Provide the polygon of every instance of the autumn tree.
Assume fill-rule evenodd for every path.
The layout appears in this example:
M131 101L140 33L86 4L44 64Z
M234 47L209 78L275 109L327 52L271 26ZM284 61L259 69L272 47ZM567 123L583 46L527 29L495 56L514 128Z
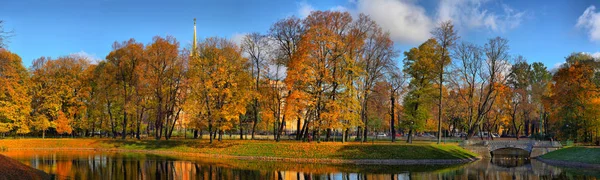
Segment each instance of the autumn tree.
M360 74L357 78L359 80L358 84L360 103L361 107L360 112L362 122L365 124L364 131L361 138L363 141L367 141L368 127L367 125L369 118L368 116L369 112L367 103L374 88L375 84L383 81L386 69L392 65L393 58L397 58L397 52L394 50L393 43L390 38L388 33L384 32L375 21L371 20L367 15L361 15L355 23L354 28L350 31L349 36L352 39L348 42L350 49L348 53L350 57L356 56ZM359 127L359 132L361 131Z
M187 107L195 107L195 109L190 109L189 112L198 114L199 120L207 121L211 144L218 133L220 142L223 132L232 128L233 124L246 110L246 104L250 101L253 94L251 90L252 79L250 74L247 70L247 60L241 56L241 50L232 42L226 39L212 38L207 38L199 47L198 57L190 60L189 76L190 78L190 98L187 103L194 105Z
M500 37L489 39L482 50L483 58L477 58L473 60L481 60L481 70L474 76L470 72L474 72L467 69L465 70L467 79L476 78L470 82L476 82L468 89L475 91L474 95L468 95L474 97L478 101L474 104L473 117L465 124L469 138L473 136L480 127L484 119L493 107L494 101L498 93L497 88L500 85L506 83L506 72L504 72L510 64L510 56L508 53L509 48L507 40ZM463 60L471 60L467 58Z
M453 57L455 60L453 63L452 73L453 72L457 75L449 77L450 85L454 92L450 93L455 93L452 97L456 97L459 103L461 103L463 115L458 116L463 119L465 124L474 124L477 112L479 110L478 105L480 94L479 89L484 86L485 79L481 79L483 73L482 71L485 61L482 47L467 42L463 42L455 46Z
M553 129L557 131L561 137L568 139L574 139L578 141L590 142L592 138L592 132L599 126L598 115L598 109L593 107L598 107L600 94L598 88L598 78L597 73L598 63L596 59L590 55L579 53L574 53L567 57L567 62L557 70L552 79L554 82L551 88L551 94L550 99L556 108L552 116L557 119Z
M141 66L140 67L143 57L144 49L143 44L135 42L134 38L121 43L115 42L113 45L113 49L106 58L107 62L111 63L116 69L116 74L114 74L118 84L121 88L120 92L122 100L122 139L125 139L127 133L128 117L129 115L133 114L133 105L131 100L140 77L139 75Z
M343 49L344 45L342 39L345 35L344 33L349 26L352 20L349 14L345 13L325 11L317 11L312 13L303 22L305 28L306 28L296 51L288 65L288 70L285 82L288 87L291 91L297 91L298 97L306 97L309 110L313 114L308 116L313 118L314 123L313 125L317 140L320 142L321 130L327 130L326 140L328 140L332 129L339 125L340 112L348 112L341 109L340 93L344 93L341 89L348 87L344 77L347 75L347 67L343 58Z
M45 58L39 58L33 62L32 71L32 81L33 85L31 90L32 104L31 104L33 116L44 115L52 122L58 119L59 112L63 113L70 123L69 126L74 126L71 128L77 132L83 132L85 127L81 122L84 122L86 110L85 102L86 96L88 96L89 86L84 76L84 72L89 66L89 60L81 57L73 56L66 56L55 59ZM45 118L36 118L42 120Z
M438 79L438 88L439 92L438 97L438 135L437 144L440 144L442 135L442 131L441 129L442 125L443 109L443 94L442 90L444 86L444 76L445 70L447 65L451 63L451 58L450 51L454 45L456 40L459 38L456 31L454 30L454 26L451 21L445 21L438 24L440 25L431 32L438 42L441 54L438 58L435 63L439 67L435 69Z
M186 64L188 55L180 55L179 44L175 37L167 36L166 38L158 37L153 37L153 42L146 46L144 55L147 59L142 69L145 72L143 76L146 80L148 86L151 88L153 109L155 116L154 128L155 132L155 139L160 139L164 135L165 139L169 140L179 117L182 111L181 106L185 102L186 86L185 78L186 70Z
M24 134L30 132L30 127L33 125L29 116L31 109L30 107L31 99L27 93L30 86L30 79L27 71L22 64L21 59L18 55L0 47L0 84L3 84L0 88L0 132L2 134L13 131L19 134ZM0 33L2 31L0 23Z
M282 100L288 104L283 107L284 112L289 118L293 118L297 120L296 139L299 140L304 133L308 123L304 111L306 101L300 98L304 98L296 95L302 95L295 89L290 89L291 86L287 85L283 87L288 91L286 97L281 97L279 81L283 81L286 76L286 70L290 64L294 56L297 52L301 37L304 32L304 27L300 19L292 16L278 21L272 25L267 36L271 39L271 57L267 67L268 71L267 75L268 75L267 79L275 81L275 85L271 86L271 98L265 98L271 100L274 104L266 106L275 111L279 110ZM301 124L302 118L305 118L304 124Z
M102 60L96 67L93 72L92 77L94 80L91 84L91 91L94 95L94 99L90 99L90 103L94 103L98 106L90 106L91 113L89 112L92 118L96 119L100 122L97 122L100 130L110 130L113 139L117 137L117 114L120 109L118 105L123 98L118 99L119 87L114 76L116 69L113 64Z

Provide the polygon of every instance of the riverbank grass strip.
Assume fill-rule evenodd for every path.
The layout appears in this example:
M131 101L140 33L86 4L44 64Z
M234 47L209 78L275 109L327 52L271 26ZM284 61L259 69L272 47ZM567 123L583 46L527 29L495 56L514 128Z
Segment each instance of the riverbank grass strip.
M321 143L305 143L290 141L285 142L261 141L239 140L228 140L211 144L206 140L171 140L167 141L143 140L139 141L133 140L91 139L78 139L74 140L68 139L16 139L12 140L6 139L0 141L0 146L6 146L10 149L44 149L48 148L65 149L90 148L101 149L135 150L152 151L167 151L185 153L194 153L214 155L289 158L326 159L356 160L373 159L398 159L415 160L442 159L446 160L451 159L471 159L477 156L473 153L468 151L454 144L448 145L437 145L430 143L413 144L397 143L342 143L333 143L329 142Z
M600 148L596 147L568 147L570 148L565 148L550 152L542 156L540 158L551 160L561 161L574 162L600 165Z

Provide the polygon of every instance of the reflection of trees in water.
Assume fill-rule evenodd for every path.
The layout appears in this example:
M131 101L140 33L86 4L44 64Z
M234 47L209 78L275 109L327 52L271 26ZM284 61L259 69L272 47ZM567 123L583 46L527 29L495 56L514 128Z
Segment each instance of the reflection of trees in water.
M160 156L142 155L133 155L109 153L96 153L92 152L75 154L45 153L30 153L19 156L10 156L29 165L55 175L59 179L202 179L209 180L232 179L303 179L307 180L320 179L364 180L369 179L515 179L544 179L584 177L570 170L568 171L533 160L504 159L484 160L460 166L370 166L364 165L356 166L326 165L322 164L318 165L295 164L297 168L293 165L281 163L261 162L257 161L242 163L222 163L179 160ZM367 173L348 173L339 171L356 172L369 172ZM262 165L255 165L251 163L257 163Z

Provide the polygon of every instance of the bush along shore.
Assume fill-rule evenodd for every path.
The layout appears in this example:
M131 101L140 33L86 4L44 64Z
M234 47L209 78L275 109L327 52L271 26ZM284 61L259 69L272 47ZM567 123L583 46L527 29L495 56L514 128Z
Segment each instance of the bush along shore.
M52 150L91 150L114 151L147 153L195 156L203 156L217 158L226 158L250 160L265 160L295 162L338 163L371 164L456 164L469 162L477 160L477 155L460 147L456 144L438 145L427 142L413 144L395 143L336 143L332 142L322 143L304 143L292 141L288 142L257 141L247 140L231 140L211 144L206 140L174 140L166 141L144 140L81 139L5 139L0 141L0 147L6 147L9 151L23 149Z
M596 147L569 147L550 152L544 155L537 158L539 160L546 163L559 166L578 167L600 169L600 148Z

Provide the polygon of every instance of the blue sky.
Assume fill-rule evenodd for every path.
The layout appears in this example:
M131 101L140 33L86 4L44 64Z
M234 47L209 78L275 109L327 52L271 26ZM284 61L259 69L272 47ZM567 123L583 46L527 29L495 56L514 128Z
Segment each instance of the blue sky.
M365 0L301 1L286 0L272 1L229 0L211 1L186 1L178 0L168 1L98 0L94 1L66 0L6 0L0 7L0 19L5 21L5 29L14 30L15 36L10 39L9 49L22 57L25 66L30 66L33 60L42 56L58 57L75 53L83 54L102 59L110 52L113 42L126 40L132 38L144 43L149 43L154 35L162 36L171 35L177 38L182 46L189 46L192 38L192 18L198 18L198 39L214 36L227 37L237 41L244 33L255 32L266 32L275 21L292 15L303 17L311 10L338 10L347 11L353 14L364 13L369 15L390 33L399 51L404 51L425 41L429 36L429 32L436 23L442 20L454 20L462 40L483 45L487 39L497 36L506 37L510 42L511 54L525 56L529 62L541 61L551 68L560 63L572 52L600 53L600 10L593 9L600 5L600 1L565 1L553 0L541 1L477 0Z

